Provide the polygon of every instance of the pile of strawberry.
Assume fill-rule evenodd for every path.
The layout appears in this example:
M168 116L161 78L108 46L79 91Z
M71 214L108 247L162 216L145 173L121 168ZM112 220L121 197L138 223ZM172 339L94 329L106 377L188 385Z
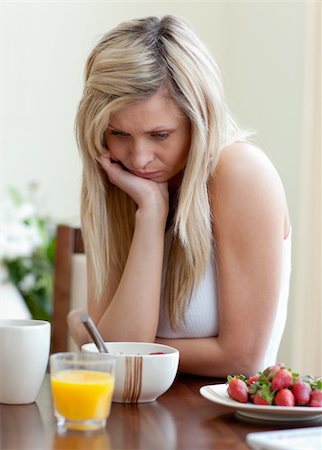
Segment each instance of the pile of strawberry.
M272 405L292 407L297 406L322 407L322 378L315 378L309 375L301 376L297 373L293 373L282 364L277 364L267 368L263 371L252 377L248 378L242 375L228 376L227 381L228 386L227 391L229 396L235 400L243 403L250 402L259 405Z

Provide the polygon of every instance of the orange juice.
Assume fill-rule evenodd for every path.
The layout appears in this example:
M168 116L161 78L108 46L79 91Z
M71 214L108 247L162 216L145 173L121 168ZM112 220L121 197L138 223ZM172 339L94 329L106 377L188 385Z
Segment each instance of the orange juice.
M108 373L88 370L67 370L58 372L51 376L51 381L53 400L56 412L69 421L78 422L89 420L103 420L107 418L109 414L114 386L114 376Z

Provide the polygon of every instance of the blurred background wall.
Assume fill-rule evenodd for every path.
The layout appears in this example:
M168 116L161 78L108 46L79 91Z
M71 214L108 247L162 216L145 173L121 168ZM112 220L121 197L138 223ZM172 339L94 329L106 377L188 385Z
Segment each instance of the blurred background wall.
M82 89L83 69L87 55L104 32L125 19L153 14L174 14L185 17L210 48L222 71L228 103L242 126L257 132L255 140L271 158L283 180L289 204L293 230L293 269L288 320L278 360L299 371L321 373L321 118L319 102L321 71L320 61L321 49L320 45L321 3L312 1L255 2L233 1L212 2L160 1L108 1L94 2L60 1L44 2L1 2L0 10L0 194L5 195L7 188L13 186L24 192L30 183L38 183L41 209L57 222L79 224L79 197L81 174L81 165L74 137L74 117Z

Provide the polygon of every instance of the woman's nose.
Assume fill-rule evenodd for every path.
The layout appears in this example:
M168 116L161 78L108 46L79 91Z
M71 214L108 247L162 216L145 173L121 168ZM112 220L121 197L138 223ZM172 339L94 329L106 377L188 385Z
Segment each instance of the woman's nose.
M131 158L132 168L139 171L145 169L148 165L153 159L154 157L153 153L149 147L149 146L144 143L140 142L138 143L134 143L131 153Z

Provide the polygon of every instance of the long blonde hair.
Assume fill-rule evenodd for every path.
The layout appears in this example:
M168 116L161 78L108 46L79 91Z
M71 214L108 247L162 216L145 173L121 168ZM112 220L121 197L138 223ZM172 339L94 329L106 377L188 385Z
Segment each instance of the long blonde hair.
M76 134L83 161L83 176L81 200L82 229L89 268L95 287L95 295L98 300L108 291L108 275L111 265L116 268L120 279L126 262L133 235L136 205L129 196L109 182L99 162L99 156L107 151L104 136L108 123L110 113L132 102L145 99L163 87L191 122L191 145L178 198L174 222L174 233L165 280L165 297L168 303L170 321L174 329L184 318L184 313L194 286L203 274L213 245L212 222L208 186L209 177L213 173L221 148L243 135L229 113L224 99L220 74L217 67L208 50L184 20L169 15L162 18L152 17L141 18L122 23L105 35L91 53L86 64L84 89L76 117Z

